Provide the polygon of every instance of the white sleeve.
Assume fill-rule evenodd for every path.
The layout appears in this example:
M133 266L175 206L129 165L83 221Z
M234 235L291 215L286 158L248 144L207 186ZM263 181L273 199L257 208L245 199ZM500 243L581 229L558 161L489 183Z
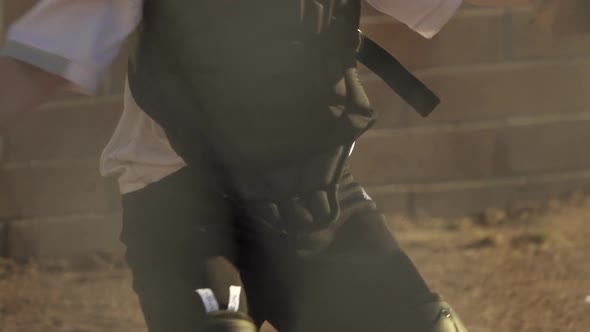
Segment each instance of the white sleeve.
M102 74L118 54L127 36L134 30L141 18L143 0L40 0L33 8L8 29L5 43L0 51L1 55L12 57L36 66L65 78L73 84L72 88L80 92L93 94L97 90Z
M426 38L431 38L440 31L445 24L451 19L462 3L462 0L365 0L376 9L390 16L407 25L412 29Z

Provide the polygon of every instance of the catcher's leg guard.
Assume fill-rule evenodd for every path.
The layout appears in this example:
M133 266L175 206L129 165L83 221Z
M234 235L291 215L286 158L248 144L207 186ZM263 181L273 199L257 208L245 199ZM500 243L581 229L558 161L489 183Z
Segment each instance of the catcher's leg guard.
M248 316L242 313L226 311L216 311L208 314L203 330L203 332L257 332L258 328L256 326Z
M436 296L435 298L427 302L424 302L418 305L417 310L417 318L424 324L417 330L410 330L417 332L468 332L468 331L457 314L449 304L443 300L440 296Z

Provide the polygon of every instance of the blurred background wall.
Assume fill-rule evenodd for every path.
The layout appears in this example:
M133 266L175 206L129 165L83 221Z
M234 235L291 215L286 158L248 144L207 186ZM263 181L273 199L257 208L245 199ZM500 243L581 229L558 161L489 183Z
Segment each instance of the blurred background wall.
M361 70L362 78L373 104L380 116L379 124L359 141L351 163L357 177L385 212L416 217L432 216L453 217L477 213L488 207L504 208L517 202L542 200L590 188L590 35L561 37L552 36L531 24L532 9L527 7L508 9L483 9L466 6L433 40L425 40L393 20L366 7L363 20L363 31L387 48L424 80L444 101L431 117L423 119L411 110L372 73ZM65 93L36 112L32 112L15 126L0 134L0 255L21 258L33 256L62 256L98 251L119 251L120 207L115 181L100 178L97 158L108 140L120 115L126 60L123 53L105 75L100 94L93 99ZM0 0L0 32L35 2L31 0Z

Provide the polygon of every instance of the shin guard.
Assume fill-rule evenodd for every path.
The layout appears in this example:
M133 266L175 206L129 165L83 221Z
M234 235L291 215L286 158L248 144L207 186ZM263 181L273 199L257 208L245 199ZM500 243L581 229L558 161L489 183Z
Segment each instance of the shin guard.
M216 311L218 312L213 312L208 315L206 322L202 331L205 332L256 332L259 330L249 317L242 313L226 311Z

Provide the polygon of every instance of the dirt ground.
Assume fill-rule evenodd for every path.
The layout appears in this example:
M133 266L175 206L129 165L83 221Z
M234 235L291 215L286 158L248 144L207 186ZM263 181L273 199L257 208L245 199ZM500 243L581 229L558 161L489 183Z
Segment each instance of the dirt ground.
M573 195L565 201L553 201L543 204L519 204L507 210L487 210L478 217L453 220L427 220L411 221L393 217L391 227L432 286L443 294L456 308L472 332L590 332L590 199L581 195ZM37 262L24 265L5 260L0 262L0 332L51 332L146 331L137 301L130 288L130 273L111 257L99 255L85 260L65 262Z

